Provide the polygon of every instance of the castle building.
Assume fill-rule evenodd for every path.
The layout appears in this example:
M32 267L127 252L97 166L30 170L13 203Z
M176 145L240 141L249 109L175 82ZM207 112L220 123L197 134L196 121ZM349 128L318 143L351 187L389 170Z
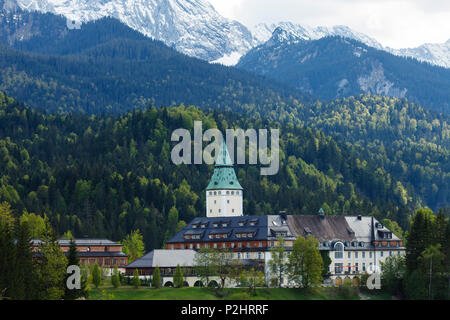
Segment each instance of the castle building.
M340 284L347 279L351 281L357 276L366 273L370 274L380 270L380 263L390 256L404 254L405 249L401 240L372 216L326 216L322 210L313 215L289 215L283 214L259 216L246 216L243 211L243 189L237 178L225 144L217 158L213 175L206 189L206 217L196 217L166 243L166 251L177 250L197 251L201 248L227 249L248 268L252 267L265 273L267 282L271 277L268 263L271 259L271 248L278 246L278 239L282 236L287 253L291 251L296 237L310 235L318 240L320 251L328 255L331 261L326 281L330 284ZM131 267L136 267L141 274L150 275L154 266L146 265L144 259L133 264L127 272L131 273ZM281 285L287 286L291 285L286 278ZM178 252L168 253L167 257L176 256ZM188 264L183 267L192 270L192 265ZM157 255L167 255L160 251ZM170 260L164 263L171 266Z

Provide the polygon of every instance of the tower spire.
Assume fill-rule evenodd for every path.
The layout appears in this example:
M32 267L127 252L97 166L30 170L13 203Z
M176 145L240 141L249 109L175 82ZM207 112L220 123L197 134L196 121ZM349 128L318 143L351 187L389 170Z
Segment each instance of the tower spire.
M224 141L216 158L215 163L214 171L210 181L206 189L206 201L207 217L232 216L243 216L242 207L243 196L242 191L243 189L238 180L235 172L233 166L225 141Z

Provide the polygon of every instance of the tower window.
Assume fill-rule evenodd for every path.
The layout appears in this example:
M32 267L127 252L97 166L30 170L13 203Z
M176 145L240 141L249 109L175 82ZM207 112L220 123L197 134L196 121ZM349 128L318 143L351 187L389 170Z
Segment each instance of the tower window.
M227 200L228 205L230 202L230 200Z
M226 191L226 193L228 196L230 192L228 191Z
M231 195L234 195L234 191L231 191Z
M236 210L232 209L232 213L234 213L234 211Z

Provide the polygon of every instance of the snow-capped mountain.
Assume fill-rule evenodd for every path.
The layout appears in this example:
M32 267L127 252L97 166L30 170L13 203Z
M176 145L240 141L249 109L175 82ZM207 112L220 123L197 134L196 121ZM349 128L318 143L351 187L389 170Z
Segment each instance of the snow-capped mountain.
M340 26L328 27L322 26L316 27L312 27L304 25L296 24L289 22L281 22L277 24L259 24L253 27L252 32L259 45L267 41L271 38L274 31L279 27L289 33L291 40L293 37L305 40L316 40L328 36L340 36L357 40L367 45L379 49L383 49L382 45L372 38L362 33L353 30L346 26Z
M238 22L224 18L206 1L202 0L6 0L7 2L16 1L18 7L24 10L46 12L63 15L76 26L83 23L109 16L116 18L132 28L139 31L145 35L159 40L185 54L209 61L217 61L227 63L236 63L238 58L256 44L249 30L243 25Z
M0 0L4 3L3 8L10 11L16 6L24 10L31 11L48 12L63 15L68 19L68 27L72 25L76 27L81 23L99 19L107 16L116 18L132 28L150 37L160 40L179 51L188 55L212 62L216 62L228 65L235 65L241 57L254 47L268 41L277 27L281 28L286 31L286 36L290 39L316 40L328 36L341 36L357 40L369 46L390 52L396 55L413 57L419 60L450 68L450 40L443 44L425 44L417 48L401 49L385 48L373 38L344 26L324 27L325 26L314 27L286 22L282 22L275 24L259 24L250 29L238 22L225 18L219 14L207 0Z
M251 29L253 35L258 45L270 40L274 31L278 28L284 29L285 33L284 37L289 39L291 43L295 38L305 40L316 40L328 36L341 36L359 41L371 47L389 52L395 55L401 56L412 57L422 61L428 62L432 64L450 68L450 38L446 43L440 44L436 43L430 44L425 44L416 48L395 49L383 46L374 39L362 33L353 30L346 26L323 27L325 26L314 27L286 22L281 22L277 24L258 24Z
M422 61L426 61L436 65L442 66L450 69L450 39L446 42L441 44L439 43L428 43L420 46L416 48L412 48L398 49L387 48L387 51L400 56L412 57Z

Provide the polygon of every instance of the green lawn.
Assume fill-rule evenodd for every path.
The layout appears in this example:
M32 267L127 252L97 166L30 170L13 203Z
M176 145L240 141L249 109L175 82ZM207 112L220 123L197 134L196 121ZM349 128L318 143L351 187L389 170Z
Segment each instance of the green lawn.
M145 287L136 288L129 286L123 286L117 289L105 286L98 289L91 289L89 299L97 300L100 299L126 300L210 300L227 299L246 300L250 299L261 300L318 300L341 299L349 299L356 300L360 299L356 293L352 292L345 294L337 288L318 288L313 290L309 290L289 288L262 288L256 290L256 296L251 296L247 294L248 290L243 288L235 288L225 289L221 294L215 295L215 290L204 288L195 288L191 287L185 288L166 288L156 289Z

